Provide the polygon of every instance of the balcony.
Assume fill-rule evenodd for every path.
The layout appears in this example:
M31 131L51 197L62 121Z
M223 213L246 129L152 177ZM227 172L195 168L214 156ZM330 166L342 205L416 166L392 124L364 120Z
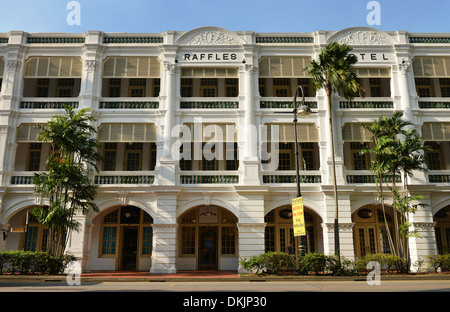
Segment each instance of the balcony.
M281 109L286 108L293 109L293 102L292 98L269 97L263 97L260 101L260 108L263 109ZM307 97L309 98L305 98L305 105L313 109L317 109L318 107L317 101L315 97ZM301 99L299 98L298 98L297 101L300 106Z
M20 104L19 108L24 110L35 109L64 109L64 106L69 106L75 109L79 108L79 103L78 98L23 98Z
M112 171L110 172L102 172L99 174L95 175L94 180L94 184L98 186L105 185L150 185L154 183L154 171L139 171L135 172L123 171Z
M432 184L450 183L450 170L430 170L428 173L428 182Z
M183 184L193 185L202 184L239 184L239 175L234 171L185 171L180 174L180 183Z
M376 176L371 172L367 170L347 170L345 173L346 179L346 183L349 184L375 184L376 182ZM384 183L391 183L392 181L392 176L386 176L382 179ZM396 176L395 181L396 183L400 183L403 181L402 180L401 176Z
M450 109L450 98L436 97L427 98L421 97L418 101L418 105L420 109Z
M381 98L368 98L364 99L356 98L357 99L351 101L343 100L339 100L339 109L393 109L394 107L394 101L389 97L383 98L385 97Z
M122 109L159 109L159 99L157 98L103 98L99 104L99 109L109 110Z
M182 98L180 102L180 108L183 109L239 109L239 100L236 98L225 97L213 98L201 98L194 97L190 98Z
M264 184L287 184L291 183L292 184L296 183L296 175L295 171L263 171L262 175ZM300 184L320 184L322 181L321 171L300 171Z

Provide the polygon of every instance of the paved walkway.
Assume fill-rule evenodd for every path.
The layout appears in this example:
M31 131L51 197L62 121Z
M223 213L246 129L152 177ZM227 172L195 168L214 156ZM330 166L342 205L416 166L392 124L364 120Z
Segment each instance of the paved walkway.
M147 271L93 271L88 273L82 273L80 278L95 278L99 279L103 278L106 279L110 278L135 279L161 279L168 278L172 279L175 278L180 279L203 278L211 278L218 279L229 278L231 279L240 277L237 271L179 271L174 274L164 274L150 273Z

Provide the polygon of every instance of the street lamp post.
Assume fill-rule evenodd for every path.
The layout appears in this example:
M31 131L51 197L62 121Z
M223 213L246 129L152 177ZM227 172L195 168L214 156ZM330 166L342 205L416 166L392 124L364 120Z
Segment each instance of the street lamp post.
M296 178L297 194L297 198L301 198L300 181L300 176L299 172L300 168L299 159L299 151L297 133L297 126L298 116L303 118L308 116L312 113L310 108L305 105L305 100L303 88L300 86L298 86L295 92L293 100L294 128L295 147L296 167ZM300 244L299 246L298 236L294 237L295 242L295 246L296 264L297 272L300 273L299 270L298 256L299 250ZM297 95L299 91L301 91L302 97L301 107L297 107Z

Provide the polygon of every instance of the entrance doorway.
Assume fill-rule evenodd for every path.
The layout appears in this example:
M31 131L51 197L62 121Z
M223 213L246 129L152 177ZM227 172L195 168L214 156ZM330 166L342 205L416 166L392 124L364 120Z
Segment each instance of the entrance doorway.
M130 227L128 226L123 228L122 252L121 263L121 270L136 270L137 266L137 262L138 240L138 227Z
M199 252L198 265L199 270L217 270L218 268L217 254L218 254L217 242L218 226L200 226L199 229L199 242L200 248Z

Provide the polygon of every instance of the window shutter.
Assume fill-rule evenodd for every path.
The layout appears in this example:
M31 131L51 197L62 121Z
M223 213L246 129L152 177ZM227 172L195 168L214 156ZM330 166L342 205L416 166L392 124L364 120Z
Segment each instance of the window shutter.
M25 73L25 78L81 78L82 70L82 62L81 58L77 57L32 57L27 60L26 64Z
M432 122L428 123L424 123L422 126L422 137L424 141L450 141L450 123L436 122Z
M37 126L37 124L21 124L18 128L17 130L16 143L32 143L39 142L38 138L39 138L40 129Z
M450 56L418 56L413 59L413 66L414 76L417 78L443 78L450 77Z
M98 138L99 142L112 142L135 143L156 142L157 136L156 138L157 130L155 124L110 124L103 124L99 127L98 134Z
M303 69L310 65L311 60L309 56L282 56L276 57L273 56L269 57L262 57L259 61L259 78L310 78L310 75Z
M343 128L343 140L349 142L370 142L372 137L372 136L371 132L360 124L346 124Z
M235 124L222 123L222 124L203 124L186 123L181 126L181 129L184 127L188 127L190 132L191 137L184 137L184 134L182 134L182 130L180 130L180 136L181 142L237 142L238 138ZM197 132L201 131L201 133Z
M103 66L103 78L160 78L160 63L157 57L109 57L104 60Z
M317 126L313 123L298 123L297 126L297 139L299 143L301 142L305 143L312 142L319 142L320 140L319 130ZM272 131L272 127L278 127L279 142L284 143L295 142L295 138L294 125L292 124L267 124L267 133L266 137L268 142L272 141L271 133Z
M184 78L238 78L238 70L235 68L183 68L181 72L181 77Z
M359 78L390 78L390 69L388 68L353 68L352 70L357 74Z

